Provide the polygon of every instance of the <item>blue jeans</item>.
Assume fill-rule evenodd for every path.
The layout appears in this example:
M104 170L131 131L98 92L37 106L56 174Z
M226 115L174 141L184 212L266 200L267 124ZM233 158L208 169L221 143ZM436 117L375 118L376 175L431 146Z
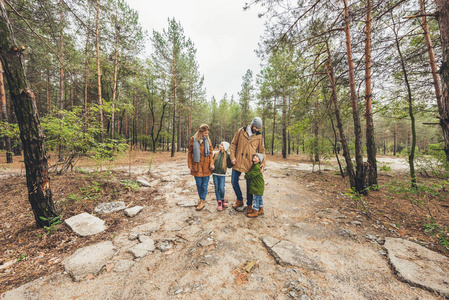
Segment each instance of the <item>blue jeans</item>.
M213 175L213 180L215 187L215 192L217 201L224 200L225 192L225 176L223 176Z
M241 174L242 173L233 169L232 170L231 182L238 201L243 201L242 191L241 191L239 183L239 178ZM252 205L253 201L253 195L249 193L249 188L250 180L246 180L246 187L247 187L246 191L247 201L247 205Z
M263 208L263 200L261 195L254 195L253 209L257 211L259 211L262 206Z
M208 189L208 185L210 177L211 176L200 177L196 177L195 175L195 179L198 193L200 199L205 200L206 200L207 193Z

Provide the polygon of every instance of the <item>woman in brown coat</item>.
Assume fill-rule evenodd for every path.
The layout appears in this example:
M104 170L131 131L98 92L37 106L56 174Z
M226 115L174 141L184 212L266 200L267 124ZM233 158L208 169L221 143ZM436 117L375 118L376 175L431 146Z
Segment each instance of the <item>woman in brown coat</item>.
M195 135L190 139L188 153L188 166L192 174L195 178L198 194L200 199L195 210L202 210L204 207L208 189L209 178L212 172L210 168L212 157L213 148L209 136L209 126L203 123L199 128Z

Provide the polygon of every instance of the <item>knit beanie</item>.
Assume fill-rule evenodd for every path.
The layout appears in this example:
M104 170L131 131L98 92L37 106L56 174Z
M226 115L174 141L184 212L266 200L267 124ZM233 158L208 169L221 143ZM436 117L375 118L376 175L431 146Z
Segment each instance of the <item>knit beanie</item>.
M228 142L224 141L220 144L223 144L224 150L224 151L228 151L228 150L230 146L230 144Z
M256 153L252 156L257 155L259 157L260 161L260 163L262 163L264 158L264 155L260 153Z
M262 121L260 117L255 117L252 121L250 125L253 126L260 128L262 128Z

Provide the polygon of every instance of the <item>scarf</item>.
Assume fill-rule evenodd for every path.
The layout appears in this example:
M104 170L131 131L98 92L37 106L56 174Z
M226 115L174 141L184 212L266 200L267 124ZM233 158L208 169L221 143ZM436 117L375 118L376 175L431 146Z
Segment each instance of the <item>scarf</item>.
M207 142L208 140L207 138L203 138L201 142L194 138L193 147L193 151L194 161L195 163L199 163L200 161L200 144L203 143L204 145L204 155L205 157L209 156L209 146ZM207 143L207 147L206 145Z
M249 136L250 137L251 137L253 133L251 127L251 125L248 125L246 129L246 131Z

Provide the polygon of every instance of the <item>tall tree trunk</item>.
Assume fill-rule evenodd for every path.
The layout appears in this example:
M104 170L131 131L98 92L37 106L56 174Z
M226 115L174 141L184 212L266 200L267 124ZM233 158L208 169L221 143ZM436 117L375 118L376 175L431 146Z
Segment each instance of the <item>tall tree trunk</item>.
M52 192L50 186L50 178L48 174L48 165L44 141L44 137L41 129L33 92L29 89L22 60L22 54L20 49L18 49L3 1L0 1L0 59L3 64L12 100L20 131L20 136L22 143L24 155L28 193L29 200L34 214L37 227L50 226L50 223L57 215L52 198Z
M178 108L178 124L177 141L177 152L180 152L181 150L181 118L181 112ZM215 138L217 138L217 134L216 133L214 134Z
M313 125L314 139L313 145L314 159L315 162L319 162L320 161L319 154L319 133L318 114L319 105L318 98L316 102L315 116Z
M171 157L174 157L175 147L176 118L177 108L177 87L176 60L176 56L174 52L176 50L173 50L173 70L174 90L174 95L173 114L172 138L171 153Z
M276 116L277 112L276 101L277 99L275 94L274 96L273 113L273 129L272 133L271 150L271 154L274 155L274 144L275 138L276 120Z
M365 48L365 106L366 128L366 137L367 159L367 170L364 171L367 173L367 180L366 185L369 187L377 188L377 175L376 148L374 126L372 107L372 99L371 76L371 28L372 18L371 11L372 9L371 4L371 0L367 0L366 9L367 10L366 17L366 24L365 33L366 37Z
M88 53L89 53L88 49L90 36L90 31L89 27L86 31L86 38L85 51L84 56L85 54L84 61L84 110L87 111L88 101L88 80L89 62L89 58ZM90 21L90 16L91 10L89 4L88 8L89 12L88 20Z
M100 116L100 126L101 130L100 137L100 141L103 142L104 140L104 125L103 116L102 101L101 82L101 78L100 57L100 51L99 42L100 38L99 33L99 29L100 7L100 0L97 0L97 5L96 10L97 8L96 25L96 40L97 72L97 84L98 102L100 106L99 112Z
M1 116L0 120L4 120L3 121L8 123L9 121L6 102L6 97L3 73L2 63L0 61L0 97L1 111L0 109ZM11 143L11 139L9 136L5 136L4 138L6 154L6 162L8 163L13 163Z
M397 124L395 121L394 130L394 140L393 151L393 155L396 156L397 142L397 135L398 137L397 128ZM385 150L384 153L385 155Z
M414 165L414 161L416 142L416 136L415 119L413 111L413 101L412 96L411 89L408 78L408 74L406 70L405 63L400 47L398 35L394 27L393 31L395 36L395 42L397 50L399 55L400 61L401 66L404 77L404 82L406 86L408 98L408 102L409 114L411 121L411 129L412 139L410 148L409 153L409 161L411 182L411 186L415 188L417 187L416 180ZM394 26L394 22L393 25Z
M339 131L340 135L340 139L342 146L343 151L343 155L345 158L346 166L350 183L351 188L354 189L356 188L355 179L354 169L350 154L348 145L345 136L342 122L339 108L337 98L337 90L333 68L332 61L328 44L326 43L328 58L328 64L326 67L326 72L329 78L331 84L332 90L331 99L334 105L334 111L337 123L337 127Z
M110 137L111 139L114 137L115 125L114 127L115 121L115 111L114 113L116 99L117 89L117 84L118 64L118 56L119 36L119 30L118 25L115 26L116 34L115 44L114 57L114 69L113 80L112 101L112 105L111 124L111 128Z
M50 70L51 66L47 67L47 76L46 85L47 109L47 113L51 112L51 101L50 84Z
M60 90L59 105L59 109L62 110L64 109L64 56L64 36L63 38L64 31L63 20L64 22L63 13L63 4L62 0L59 1L60 17L60 33L59 31L60 37L60 55L59 59L60 69Z
M422 19L422 23L429 56L435 91L440 119L440 125L442 129L444 142L444 149L447 161L449 161L449 4L444 0L435 0L438 14L438 20L440 31L440 35L442 50L442 63L440 71L441 76L438 79L437 67L434 53L427 22L425 15L426 14L424 1L420 0Z
M354 123L355 145L356 171L355 184L356 191L359 193L366 193L365 186L364 177L364 170L362 150L361 135L361 128L358 107L356 91L354 66L352 58L352 50L350 30L349 21L349 10L347 0L343 0L344 6L344 13L345 25L344 29L346 40L347 59L348 63L349 73L349 83L350 89L353 118Z
M287 105L286 100L285 87L283 87L282 90L283 101L282 110L282 157L285 158L287 157L287 142L287 136L286 127L287 129L286 122L287 122L286 117L287 110L286 105Z

